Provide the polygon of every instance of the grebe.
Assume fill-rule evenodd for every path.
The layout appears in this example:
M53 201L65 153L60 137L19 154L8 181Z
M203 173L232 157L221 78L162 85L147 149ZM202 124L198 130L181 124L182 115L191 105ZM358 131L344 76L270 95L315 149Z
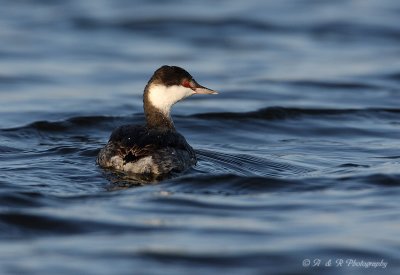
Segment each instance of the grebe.
M113 131L106 146L100 150L97 159L98 165L104 168L109 168L128 173L147 175L164 175L176 172L181 172L196 164L197 160L196 155L193 149L187 142L185 138L180 134L176 130L170 114L172 106L179 101L194 94L217 94L217 92L200 85L193 78L186 70L176 66L170 66L164 65L155 71L145 87L143 96L144 110L146 121L146 125L127 125L121 126Z

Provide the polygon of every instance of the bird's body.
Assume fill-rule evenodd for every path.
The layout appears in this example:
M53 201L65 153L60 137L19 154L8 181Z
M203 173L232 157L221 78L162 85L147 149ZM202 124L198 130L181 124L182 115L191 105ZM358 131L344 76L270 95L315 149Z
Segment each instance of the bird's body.
M193 148L189 145L184 137L176 131L170 115L170 110L172 105L184 98L197 93L208 94L212 94L216 92L200 85L193 79L191 75L181 68L173 66L163 66L156 71L146 86L143 99L145 115L147 123L143 126L139 125L127 125L121 126L113 131L108 142L105 147L101 149L96 161L101 167L108 168L123 172L144 175L164 175L176 172L181 172L196 164L196 156Z
M165 174L176 171L177 172L183 171L191 166L196 164L196 158L195 153L191 146L187 143L184 137L176 131L172 130L161 131L156 129L150 129L145 126L133 125L124 125L114 130L107 145L101 151L98 156L98 164L103 167L109 168L113 168L120 171L137 174Z

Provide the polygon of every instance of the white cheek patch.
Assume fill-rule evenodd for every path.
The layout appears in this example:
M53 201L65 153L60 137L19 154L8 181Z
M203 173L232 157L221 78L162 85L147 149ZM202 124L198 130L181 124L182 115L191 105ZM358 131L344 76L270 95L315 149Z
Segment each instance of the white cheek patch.
M185 98L194 94L195 93L192 89L181 86L176 85L168 87L161 85L152 85L149 89L149 99L153 106L159 109L166 114L169 114L171 106L177 102Z

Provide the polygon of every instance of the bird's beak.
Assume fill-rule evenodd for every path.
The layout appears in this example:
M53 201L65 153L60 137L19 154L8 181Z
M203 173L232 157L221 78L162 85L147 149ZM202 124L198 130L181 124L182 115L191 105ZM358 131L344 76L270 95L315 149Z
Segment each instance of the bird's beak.
M201 85L194 81L193 80L194 84L193 82L194 86L193 89L195 94L218 94L218 92L205 87Z

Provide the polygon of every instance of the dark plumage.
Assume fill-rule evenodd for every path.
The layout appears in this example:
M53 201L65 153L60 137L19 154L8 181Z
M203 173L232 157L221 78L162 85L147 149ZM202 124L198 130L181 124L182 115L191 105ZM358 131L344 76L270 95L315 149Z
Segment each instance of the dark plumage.
M194 151L181 134L174 130L166 130L152 129L145 126L135 125L123 125L114 130L106 146L100 152L97 159L98 164L103 167L112 168L122 171L141 174L166 174L172 172L179 172L185 170L189 167L196 164L196 156ZM147 157L151 157L152 161L143 161ZM133 165L138 163L142 160L142 165Z

